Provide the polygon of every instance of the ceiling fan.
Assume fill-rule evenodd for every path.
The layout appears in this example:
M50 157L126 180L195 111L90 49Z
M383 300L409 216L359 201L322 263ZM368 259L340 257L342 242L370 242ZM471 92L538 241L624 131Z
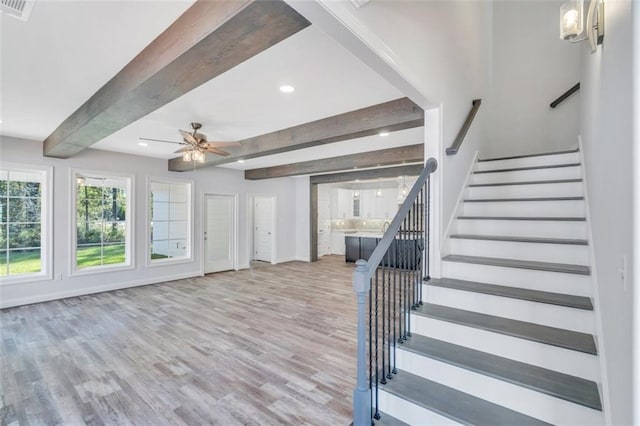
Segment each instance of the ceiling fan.
M184 145L184 147L177 150L175 153L181 153L184 161L204 162L206 153L216 154L222 156L227 156L231 154L219 148L219 146L240 146L239 142L208 141L206 135L197 131L202 127L201 123L193 122L191 124L193 131L189 132L184 130L178 130L183 138L183 142L179 142L140 137L139 139L143 140Z

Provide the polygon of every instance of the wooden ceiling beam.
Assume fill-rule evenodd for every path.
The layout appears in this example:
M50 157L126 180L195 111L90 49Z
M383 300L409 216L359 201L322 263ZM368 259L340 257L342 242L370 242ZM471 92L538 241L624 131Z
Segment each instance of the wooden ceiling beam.
M245 170L245 179L250 180L255 180L304 175L311 175L330 172L395 165L417 163L422 163L424 160L424 144L411 145L366 152L336 157L322 159L264 168Z
M231 155L224 157L208 155L204 163L196 163L197 168L219 165L236 161L242 159L248 159L281 153L331 143L374 135L384 131L395 131L423 126L424 122L424 113L422 109L406 97L349 112L307 123L271 133L247 139L241 141L239 146L226 149ZM193 163L183 161L180 157L169 160L169 171L188 171L193 170Z
M201 85L310 25L307 20L282 1L231 0L225 1L198 0L190 8L59 126L44 142L43 152L45 156L68 158Z
M313 176L312 175L309 182L313 185L329 183L349 182L357 180L370 180L384 178L390 178L402 176L418 176L423 170L425 166L424 164L414 164L412 165L408 165L362 170L336 173Z

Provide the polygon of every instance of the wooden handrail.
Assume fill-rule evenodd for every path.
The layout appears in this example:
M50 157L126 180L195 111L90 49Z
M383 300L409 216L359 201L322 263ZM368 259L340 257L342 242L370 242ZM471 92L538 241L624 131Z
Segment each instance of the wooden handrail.
M560 96L550 104L550 108L556 108L556 107L570 96L579 90L580 90L580 83L578 82L577 84L572 87Z
M481 99L476 99L472 101L472 107L467 117L460 130L453 143L450 147L446 149L446 155L452 155L456 154L464 139L474 119L481 104Z

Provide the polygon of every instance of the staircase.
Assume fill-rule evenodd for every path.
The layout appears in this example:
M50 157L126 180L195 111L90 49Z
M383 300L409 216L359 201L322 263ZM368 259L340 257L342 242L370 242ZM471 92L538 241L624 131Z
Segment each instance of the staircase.
M597 346L595 339L596 321L591 297L590 260L580 154L576 150L547 154L478 160L469 179L446 241L442 263L442 278L423 282L424 303L411 311L411 337L398 346L396 357L397 374L379 389L381 424L413 424L537 425L541 424L588 425L605 423L599 389L600 376Z

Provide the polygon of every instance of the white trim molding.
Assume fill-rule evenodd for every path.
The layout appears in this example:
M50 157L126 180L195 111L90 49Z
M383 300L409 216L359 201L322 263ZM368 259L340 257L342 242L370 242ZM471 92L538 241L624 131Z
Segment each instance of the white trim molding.
M6 276L0 277L0 286L2 286L32 282L49 280L53 280L53 199L54 177L54 168L51 166L46 166L12 162L0 161L0 169L37 173L42 176L41 189L41 210L40 214L41 226L40 230L41 236L41 271L36 273L30 273L13 276Z

